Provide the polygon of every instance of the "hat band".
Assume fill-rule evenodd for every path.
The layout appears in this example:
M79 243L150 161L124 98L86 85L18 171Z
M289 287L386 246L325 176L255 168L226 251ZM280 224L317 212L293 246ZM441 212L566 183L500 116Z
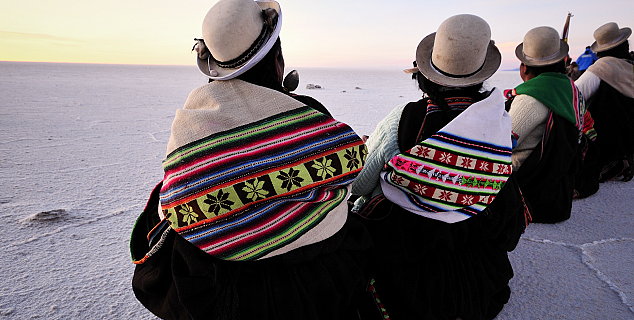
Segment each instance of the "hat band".
M433 63L433 59L430 59L430 63L433 69L445 76L453 78L465 78L470 77L476 74L482 70L486 62L486 58L485 60L481 66L475 71L471 73L463 75L456 75L449 73L443 71L439 68Z
M254 56L262 46L269 37L273 30L275 26L274 25L270 27L266 19L265 20L260 34L258 37L246 51L236 58L225 62L219 61L214 58L211 54L210 58L214 60L219 67L227 69L234 69L244 64ZM272 23L276 24L276 20Z
M560 53L560 51L558 51L551 55L546 57L536 58L526 55L527 54L522 51L524 53L524 57L529 61L537 61L535 62L542 61L546 61L551 60L557 57Z

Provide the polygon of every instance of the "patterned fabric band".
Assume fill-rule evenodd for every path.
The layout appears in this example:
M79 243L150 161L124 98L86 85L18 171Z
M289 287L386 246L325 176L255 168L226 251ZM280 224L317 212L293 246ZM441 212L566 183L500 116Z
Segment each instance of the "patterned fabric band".
M350 127L309 107L302 107L275 115L253 123L215 134L176 149L163 162L165 177L161 191L161 207L172 228L189 241L206 252L224 260L253 260L258 259L289 244L319 224L333 208L345 202L348 192L347 187L362 168L366 153L365 146Z
M453 98L449 98L445 99L448 107L452 111L459 111L461 112L465 110L475 102L474 99L467 97L455 97ZM428 100L427 109L427 114L431 114L436 112L443 111L437 104L430 100Z
M590 140L595 141L597 137L597 133L594 127L594 121L591 115L590 111L586 111L584 115L583 116L583 132Z
M388 182L415 196L411 199L425 210L433 212L463 210L465 214L474 215L481 211L492 202L495 196L504 185L511 172L510 149L484 144L478 141L469 140L444 133L438 133L406 152L395 156L388 164L391 170L388 174Z
M389 161L383 174L381 182L385 196L393 202L415 213L450 223L461 221L482 211L494 200L497 194L505 184L512 171L511 160L512 145L511 138L510 118L505 111L502 94L496 88L490 97L471 106L433 136L421 142L406 152L397 155Z

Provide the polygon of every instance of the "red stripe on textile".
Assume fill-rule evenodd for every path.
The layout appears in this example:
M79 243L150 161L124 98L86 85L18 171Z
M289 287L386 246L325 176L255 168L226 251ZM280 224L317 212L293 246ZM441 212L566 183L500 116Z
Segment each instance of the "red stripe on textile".
M454 191L449 191L445 189L428 186L414 182L410 182L407 187L410 190L421 196L425 197L439 201L450 203L454 203L469 206L474 204L479 203L487 205L491 203L495 197L494 195L488 196L467 194ZM437 190L449 192L446 198L440 198L434 196Z
M542 143L540 151L540 156L539 160L541 160L542 156L543 156L545 144L547 143L553 124L553 118L554 120L553 113L555 113L551 110L549 114L549 116L546 127L545 132L543 136Z
M446 182L459 175L457 173L440 169L420 162L410 161L406 158L397 155L389 161L391 164L397 171L406 172L422 177L427 176L427 172L437 172L443 176L447 176L445 183ZM472 170L478 171L484 173L508 175L511 171L511 165L503 164L481 160L470 159L476 161ZM446 162L442 162L443 157L442 152L436 152L433 160L447 164ZM455 155L451 155L451 157L456 159L450 159L448 164L455 167L458 167L457 162L458 157Z
M385 200L387 200L387 198L382 194L381 194L377 196L373 198L372 198L361 207L359 212L354 212L356 213L360 216L366 218L368 218L373 212L375 208Z
M196 176L202 171L208 170L209 167L213 167L220 166L239 161L241 159L246 159L259 158L259 154L265 154L270 153L274 149L283 149L290 144L300 142L303 140L316 136L327 136L330 132L338 130L337 126L331 126L307 134L301 135L300 133L307 130L295 130L290 134L286 133L273 136L264 140L260 140L256 143L249 143L245 145L237 146L231 149L226 149L213 152L193 163L185 163L166 172L166 176L184 171L191 171L186 174L170 179L165 185L169 187L187 180L192 176ZM293 139L279 141L282 137L299 134ZM254 149L248 152L240 152L247 149ZM221 157L228 154L234 155ZM190 169L195 167L200 166L200 168Z
M315 206L321 206L322 203L332 201L339 197L339 193L335 191L327 191L321 193L320 198L307 203L290 202L282 208L276 208L276 212L283 212L283 214L269 215L263 212L263 217L269 217L258 224L249 226L248 230L243 229L238 232L228 234L223 237L215 237L204 243L195 244L200 248L210 254L218 256L237 248L241 248L248 247L248 243L254 240L258 241L254 246L258 246L261 244L259 240L268 238L272 234L279 234L280 230L284 229L293 224L298 222L306 217L306 212L313 212ZM314 214L294 229L302 228L320 218L323 214L323 210ZM277 242L286 240L288 236L280 238ZM220 231L212 229L205 233L215 232ZM237 221L235 225L242 223L242 221ZM228 226L224 229L230 228L231 230L232 226ZM251 219L245 217L244 221ZM209 248L222 244L212 249ZM275 244L269 244L268 247ZM228 242L225 244L221 243Z
M271 234L278 233L280 229L285 228L288 224L282 223L306 212L307 208L303 208L307 204L293 203L278 211L285 213L274 215L263 215L268 218L255 225L251 225L248 230L236 230L236 232L228 234L222 237L215 237L203 243L196 243L198 247L208 253L215 255L220 255L237 247L243 247L250 241L260 239L269 238ZM240 229L240 226L232 226L225 227L229 229L235 228ZM215 232L219 230L212 229L208 232ZM213 249L209 248L219 245L221 246ZM235 223L238 224L242 223L242 221ZM244 220L248 220L246 217Z
M189 202L193 200L220 189L245 181L258 177L289 168L304 163L312 161L345 149L361 145L364 144L360 141L355 141L355 142L347 144L336 149L327 150L325 151L289 164L283 167L272 168L270 169L243 176L239 179L216 185L212 187L178 200L162 205L162 209L170 209ZM318 185L322 184L326 181L331 181L335 178L341 178L360 171L362 169L356 169L345 174L339 175L339 176L318 182ZM161 190L162 192L167 189L165 184ZM299 189L305 189L304 187Z
M580 117L579 102L578 98L579 93L572 79L570 79L573 93L573 107L575 111L576 126L580 131L582 128L582 122Z
M273 122L263 127L259 127L255 126L249 129L244 132L239 134L227 135L214 140L214 143L220 143L224 142L229 139L233 139L236 137L248 136L254 132L263 131L268 128L272 128L280 125L295 121L300 121L317 113L316 111L307 114L297 115L293 116L286 120L277 122ZM202 148L204 148L209 144L203 144L181 154L181 157L196 152ZM322 124L332 122L337 122L332 118L324 118L319 122L315 122ZM279 132L274 130L273 130L273 132Z
M286 228L293 223L300 220L310 208L306 205L301 205L303 206L289 215L285 216L277 222L273 219L267 223L271 224L268 226L264 223L256 227L251 228L251 231L246 233L241 236L237 233L231 235L228 239L223 241L231 240L233 238L241 239L236 241L232 241L223 246L207 251L206 248L200 248L212 255L220 256L236 248L247 247L249 242L265 239L272 234L277 233ZM313 215L308 219L304 221L300 224L299 229L313 222L320 217L323 212ZM280 241L286 240L292 234L288 234L278 240L274 244L269 244L262 249L270 248ZM255 247L260 245L260 242L252 245ZM215 241L216 244L221 241ZM266 239L269 241L272 239Z
M205 159L220 157L224 154L239 152L241 150L257 147L259 145L266 145L271 143L271 141L282 140L287 136L297 135L299 136L289 140L292 141L299 139L303 139L307 136L321 135L321 132L326 132L337 129L338 126L329 126L312 133L301 135L302 132L314 130L314 128L336 123L336 121L321 121L314 124L308 129L304 127L296 129L292 131L273 131L273 135L265 139L252 142L247 141L243 144L232 149L221 149L206 156ZM189 151L179 157L183 157L187 154L190 154L196 152L201 149L209 146L209 144L204 145ZM192 166L188 164L179 166L169 170L172 171L183 171L182 167ZM241 135L235 135L229 137L232 139L240 136L244 136L248 134L243 134ZM257 131L262 131L260 127Z

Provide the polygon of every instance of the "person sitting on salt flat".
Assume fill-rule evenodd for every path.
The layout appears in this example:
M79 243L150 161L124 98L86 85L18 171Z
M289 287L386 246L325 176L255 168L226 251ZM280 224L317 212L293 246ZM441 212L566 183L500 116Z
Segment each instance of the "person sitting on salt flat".
M203 22L203 38L196 43L197 63L200 71L213 81L192 91L183 108L176 112L163 166L165 173L163 180L154 190L132 233L131 250L136 267L133 279L134 292L139 301L154 314L165 319L353 319L357 314L356 302L367 286L365 250L371 245L366 229L352 216L348 216L347 200L351 183L363 166L366 152L364 143L349 126L332 118L318 103L309 104L306 97L289 94L282 86L284 64L279 37L282 20L280 5L276 1L220 0L208 12Z
M543 26L529 30L520 44L516 48L515 53L520 62L520 76L524 82L512 90L511 96L507 102L512 120L514 133L518 135L517 147L512 151L513 170L518 172L518 180L523 194L531 205L533 222L553 223L563 221L570 218L574 191L575 176L581 164L581 158L579 144L582 132L585 106L583 97L571 79L565 75L566 69L564 59L568 53L568 44L559 38L559 34L554 28Z
M450 17L441 24L437 32L424 37L416 51L415 68L408 70L424 93L423 99L399 106L380 122L367 140L368 152L366 164L352 185L352 193L359 196L352 211L363 217L376 248L371 257L375 268L372 289L380 298L380 303L392 319L493 319L502 309L511 293L508 283L513 274L507 253L515 248L530 218L511 168L512 131L510 117L506 111L502 92L496 88L490 91L483 89L483 82L496 72L501 62L501 55L491 38L490 26L482 18L469 14Z
M599 174L598 180L602 182L622 177L623 181L629 181L634 175L634 61L629 52L629 44L628 39L633 31L629 27L620 28L616 23L611 22L599 27L594 33L595 42L591 46L592 51L596 53L599 58L575 83L587 101L587 108L593 117L596 134L596 142L600 151L596 168L587 168L591 170L596 170Z

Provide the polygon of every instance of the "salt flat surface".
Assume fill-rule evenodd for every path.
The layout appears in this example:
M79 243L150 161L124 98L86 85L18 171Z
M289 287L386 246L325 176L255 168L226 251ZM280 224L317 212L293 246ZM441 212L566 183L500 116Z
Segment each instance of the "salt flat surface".
M0 226L0 269L0 319L154 319L134 298L130 283L134 267L129 256L128 241L130 232L152 189L162 178L161 166L175 110L182 106L189 92L207 80L193 67L86 65L0 62L0 217L3 222ZM610 182L602 185L597 195L573 202L572 219L555 225L531 224L516 249L510 255L516 276L511 280L512 297L497 319L634 319L634 183ZM396 105L420 98L414 82L399 70L345 70L299 69L301 83L297 93L311 95L322 102L336 118L349 124L360 134L370 134L377 123ZM511 88L521 82L516 72L499 72L490 80L489 87ZM304 89L307 83L320 84L321 90Z

